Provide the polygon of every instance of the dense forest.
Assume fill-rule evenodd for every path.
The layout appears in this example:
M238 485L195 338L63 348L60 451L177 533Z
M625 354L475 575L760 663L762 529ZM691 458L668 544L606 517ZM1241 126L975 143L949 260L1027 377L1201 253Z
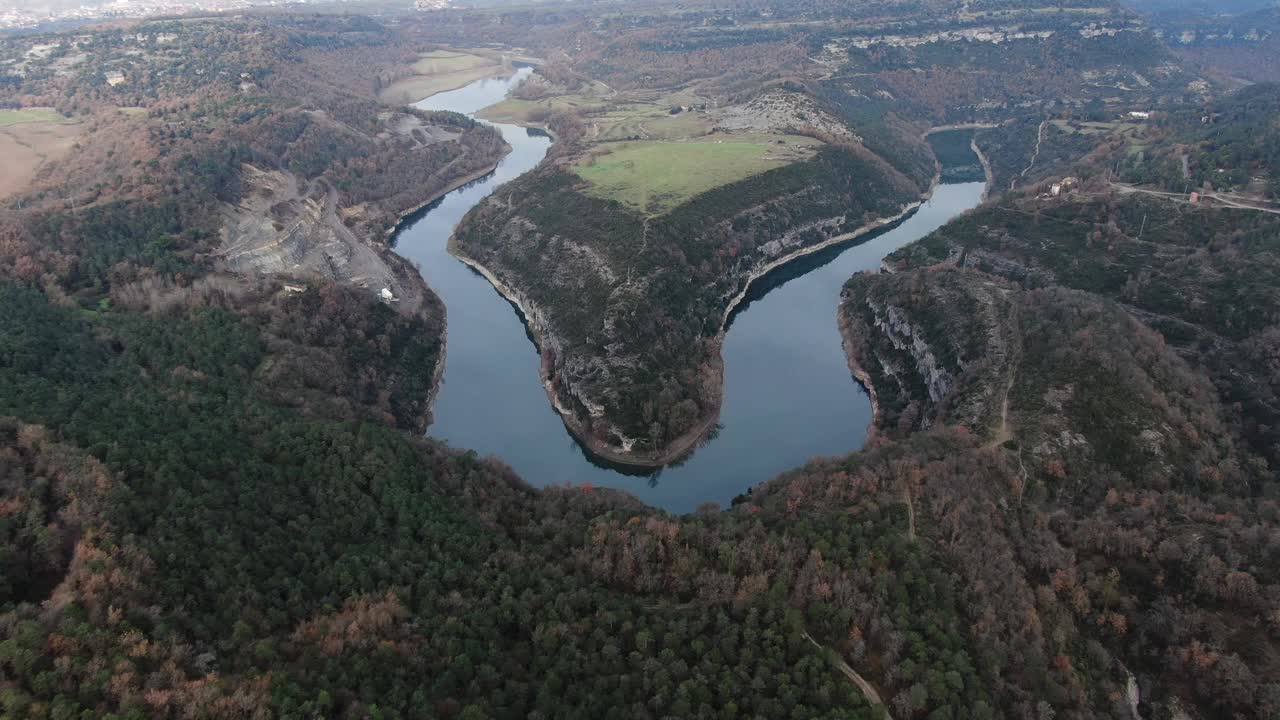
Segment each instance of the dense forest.
M1080 620L1081 631L1136 677L1144 708L1156 715L1196 706L1206 716L1268 716L1276 711L1275 614L1280 587L1269 539L1275 535L1276 397L1274 346L1277 300L1273 265L1280 228L1265 211L1199 208L1173 198L1118 194L1096 181L1060 198L1018 193L961 218L888 259L894 273L853 278L843 294L842 324L851 361L876 394L876 437L892 446L959 427L984 450L1002 456L1017 509L1025 524L1065 566L1043 558L1029 536L1018 542L1021 562L1038 563L1050 593L1062 599Z
M1274 551L1262 528L1275 520L1274 501L1239 495L1242 488L1157 490L1115 471L1094 475L1073 459L1058 480L1051 460L1022 476L1014 450L992 451L964 425L935 429L840 460L821 461L758 488L729 511L671 519L589 487L531 491L498 464L366 425L304 419L262 401L249 387L264 344L245 320L213 310L170 319L80 317L26 289L4 289L3 413L28 418L0 425L4 445L6 577L38 580L8 587L0 653L6 710L18 716L175 715L197 703L215 718L262 714L406 717L876 717L832 663L844 658L874 680L895 717L1010 717L1026 712L1074 717L1122 713L1126 669L1138 675L1151 703L1173 695L1248 717L1266 717L1276 709L1260 627L1274 605ZM1032 290L1024 317L1043 306L1043 325L1025 327L1033 347L1061 347L1053 336L1105 329L1096 351L1145 367L1124 342L1160 355L1161 347L1113 311L1081 314L1083 298ZM1016 391L1016 418L1050 417L1035 386ZM1173 605L1152 601L1151 589L1185 582L1189 592ZM1175 440L1190 448L1190 433L1216 430L1194 417ZM1093 417L1072 412L1069 426L1089 433ZM1079 515L1054 516L1061 506L1094 508ZM1027 382L1044 382L1026 359ZM1061 324L1063 310L1085 325ZM1072 367L1098 367L1086 355Z
M5 286L0 321L8 350L0 367L1 413L28 418L4 423L6 578L42 580L7 586L0 657L7 713L32 716L177 715L197 703L216 718L259 714L407 717L738 717L845 717L864 702L805 635L849 627L827 602L806 611L818 572L855 571L857 557L881 557L880 579L858 592L883 614L903 599L937 597L927 586L952 583L895 531L900 515L871 513L849 535L835 534L846 520L797 535L747 509L683 526L607 493L582 489L531 491L499 465L369 425L306 420L258 399L251 382L265 343L243 319L214 309L176 318L86 317L50 305L36 292ZM907 650L923 680L936 677L938 702L991 706L971 659ZM764 556L719 569L738 533L767 542ZM690 565L663 548L682 534L709 559ZM928 618L904 611L902 632ZM921 575L888 572L900 565Z

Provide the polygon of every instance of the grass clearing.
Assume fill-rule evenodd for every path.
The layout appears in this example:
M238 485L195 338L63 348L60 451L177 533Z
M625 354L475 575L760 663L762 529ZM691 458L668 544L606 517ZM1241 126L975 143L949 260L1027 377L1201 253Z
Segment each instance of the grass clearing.
M588 194L617 201L640 210L655 213L666 212L700 193L809 157L816 140L793 136L744 135L720 140L705 140L689 142L631 142L617 145L606 152L586 158L574 167L575 172L589 183Z
M1058 119L1051 122L1058 129L1066 133L1090 135L1105 134L1117 134L1131 136L1142 130L1143 126L1136 123L1119 121L1113 122L1089 121L1070 121Z
M714 116L704 111L691 109L672 114L671 108L677 106L693 108L706 105L706 99L687 92L664 94L627 92L627 99L622 100L605 85L596 84L572 93L548 96L534 100L509 98L481 111L478 116L489 121L540 124L556 112L571 111L580 115L588 130L583 140L590 143L613 143L627 141L663 140L670 141L694 139L709 134L716 124Z
M4 171L0 173L0 199L27 189L40 170L49 163L60 159L70 154L85 125L67 119L54 113L58 120L46 121L25 119L7 125L0 123L0 156L4 162ZM0 111L7 115L11 111Z
M0 127L7 127L20 124L33 123L47 123L66 124L74 121L64 117L53 109L47 108L28 108L19 110L0 110Z
M606 106L600 98L590 95L572 94L535 100L527 100L516 98L509 98L483 109L476 115L480 118L496 122L512 122L521 124L540 123L546 120L554 112L565 111L598 112Z
M436 75L460 72L491 65L500 64L499 60L492 58L460 51L438 50L421 54L421 59L413 65L414 71L420 75Z

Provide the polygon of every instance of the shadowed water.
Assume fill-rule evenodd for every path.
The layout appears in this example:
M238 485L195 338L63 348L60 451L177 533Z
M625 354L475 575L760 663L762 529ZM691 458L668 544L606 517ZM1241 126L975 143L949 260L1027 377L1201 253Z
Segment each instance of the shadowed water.
M461 216L498 186L536 166L549 148L550 139L517 126L496 124L513 149L493 174L455 191L407 223L397 240L397 252L418 263L426 282L442 297L448 312L447 363L429 434L458 447L498 456L532 484L585 483L629 490L647 503L676 512L688 512L705 502L727 503L752 486L813 457L845 454L861 447L871 418L870 401L847 369L835 318L841 286L854 272L876 269L886 254L925 235L981 201L983 183L940 186L931 200L906 220L857 244L829 249L782 268L756 285L750 301L735 313L724 343L725 390L719 432L681 464L644 475L625 474L589 458L567 431L538 380L539 358L518 313L486 280L447 253L447 241ZM508 80L484 80L455 91L438 94L418 104L418 108L471 113L501 100L527 69Z

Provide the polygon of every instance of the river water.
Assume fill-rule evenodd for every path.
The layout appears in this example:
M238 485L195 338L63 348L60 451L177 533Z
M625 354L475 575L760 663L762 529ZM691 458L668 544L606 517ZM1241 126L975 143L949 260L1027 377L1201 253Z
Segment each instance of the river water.
M495 124L513 149L492 174L450 193L406 224L396 239L397 253L416 262L426 281L442 298L448 311L447 361L429 434L458 447L501 458L530 483L538 486L572 483L625 489L652 505L682 514L707 501L725 505L753 485L815 457L846 454L862 446L871 417L870 400L849 373L835 321L840 288L854 272L876 269L885 255L922 237L981 201L983 183L943 185L912 217L855 245L832 248L785 266L755 285L750 299L735 313L723 345L725 389L718 433L681 463L641 475L619 471L589 457L566 429L538 380L538 353L516 310L485 279L446 252L448 239L462 215L501 184L536 166L550 146L549 137L514 125ZM428 98L416 105L423 109L472 113L499 101L529 71L525 68L509 79L488 79Z

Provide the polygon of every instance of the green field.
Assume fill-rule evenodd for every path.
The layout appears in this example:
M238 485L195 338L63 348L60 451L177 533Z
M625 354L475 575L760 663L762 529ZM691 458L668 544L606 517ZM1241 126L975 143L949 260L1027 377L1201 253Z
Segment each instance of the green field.
M1117 134L1130 136L1142 130L1144 126L1137 123L1120 121L1112 122L1087 121L1073 123L1065 120L1053 120L1052 124L1062 131L1069 133L1078 133L1087 135L1108 134Z
M595 83L572 93L551 95L534 100L509 98L482 110L478 116L492 121L534 124L543 122L554 113L567 111L579 114L587 130L582 140L591 143L605 143L654 140L669 141L692 139L709 134L716 124L714 117L707 113L694 110L671 114L672 106L692 107L707 104L707 100L687 92L663 94L629 93L630 100L622 100L604 84Z
M618 141L637 138L644 140L675 140L700 137L709 133L715 123L706 114L694 112L684 112L674 115L669 114L669 105L644 104L621 106L589 119L598 126L594 133L589 134L589 138L599 142Z
M43 122L66 123L71 121L52 109L42 108L30 108L19 110L0 110L0 127L6 127L19 124Z
M635 208L650 212L664 212L705 191L785 165L808 156L810 147L817 142L807 138L760 135L721 141L671 142L634 142L619 145L607 153L587 158L574 167L575 172L590 183L588 194L618 201Z
M597 97L580 94L572 94L533 100L527 100L516 98L509 98L481 110L476 116L496 122L511 122L525 124L543 122L554 113L567 111L587 113L601 111L604 107L603 101Z
M415 72L421 75L434 75L461 72L481 67L498 64L499 60L465 52L458 52L446 50L436 50L419 55L422 59L413 65Z

